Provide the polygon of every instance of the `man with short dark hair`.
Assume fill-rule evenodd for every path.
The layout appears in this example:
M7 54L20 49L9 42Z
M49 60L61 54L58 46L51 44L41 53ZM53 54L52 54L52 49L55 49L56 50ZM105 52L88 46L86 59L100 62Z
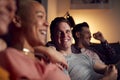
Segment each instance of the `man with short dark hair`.
M117 76L117 71L114 65L111 65L109 66L93 60L93 59L85 54L73 54L71 49L72 39L72 35L71 28L69 23L65 18L61 17L56 17L51 23L50 28L51 36L51 40L53 40L46 45L51 46L52 46L56 48L57 50L61 52L62 55L64 55L67 61L69 66L68 71L68 72L70 76L71 80L116 80ZM101 73L105 75L98 74ZM97 71L98 73L94 72Z
M89 56L93 58L93 60L99 61L101 62L105 62L106 64L110 64L112 63L113 65L114 57L112 57L116 55L115 51L111 48L107 41L104 37L100 31L99 33L99 31L93 34L93 36L95 39L100 41L102 46L100 47L104 47L103 48L105 52L103 53L105 54L101 53L94 48L92 46L90 42L91 38L91 33L89 27L89 25L85 22L81 23L80 23L75 26L72 31L73 37L75 41L75 44L72 45L72 52L75 53L79 53L81 52L88 55Z

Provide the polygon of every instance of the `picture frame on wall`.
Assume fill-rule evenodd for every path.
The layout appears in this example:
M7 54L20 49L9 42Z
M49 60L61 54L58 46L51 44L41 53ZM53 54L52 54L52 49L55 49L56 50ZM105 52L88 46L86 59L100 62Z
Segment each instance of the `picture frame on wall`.
M70 8L73 9L107 9L111 8L111 0L70 0Z

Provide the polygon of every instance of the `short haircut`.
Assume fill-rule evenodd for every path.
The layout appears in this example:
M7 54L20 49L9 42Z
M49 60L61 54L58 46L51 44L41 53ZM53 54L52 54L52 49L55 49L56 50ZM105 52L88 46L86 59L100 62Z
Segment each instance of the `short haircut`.
M72 34L75 41L76 39L77 41L76 32L81 32L83 27L88 27L89 29L89 26L87 22L83 22L83 23L76 24L74 28L73 26Z
M51 22L50 27L51 39L52 41L54 38L55 28L58 27L61 22L65 22L70 26L70 24L68 20L63 17L57 17ZM70 27L70 28L71 28L72 27Z
M17 0L18 4L17 2L17 8L16 15L17 15L24 19L26 16L26 14L29 14L29 9L31 6L33 2L39 2L36 0ZM40 2L40 4L41 4L41 3Z

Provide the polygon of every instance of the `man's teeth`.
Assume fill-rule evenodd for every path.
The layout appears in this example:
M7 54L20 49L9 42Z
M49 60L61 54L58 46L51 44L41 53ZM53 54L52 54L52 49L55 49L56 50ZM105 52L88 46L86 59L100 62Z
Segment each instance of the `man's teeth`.
M68 41L68 39L63 40L66 41Z

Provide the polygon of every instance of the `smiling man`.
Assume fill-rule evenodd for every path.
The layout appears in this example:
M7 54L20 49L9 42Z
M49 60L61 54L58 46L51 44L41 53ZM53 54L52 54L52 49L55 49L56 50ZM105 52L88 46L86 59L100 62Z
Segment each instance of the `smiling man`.
M82 23L80 23L75 26L72 31L73 37L75 41L75 44L72 45L72 52L75 53L79 54L81 52L85 54L86 54L92 58L94 59L92 60L98 61L102 63L111 64L113 64L114 60L114 58L116 55L116 54L113 48L111 48L111 47L108 43L106 39L104 37L102 33L100 32L99 31L93 34L93 38L95 38L95 39L100 41L101 42L101 46L103 50L104 48L103 52L98 49L97 49L91 45L91 41L90 43L92 37L89 27L88 23L84 22Z
M70 25L68 21L63 17L57 17L51 22L50 29L51 35L51 39L52 41L46 45L50 46L54 46L57 50L61 52L62 55L64 55L68 63L69 69L68 67L68 72L70 76L71 80L116 80L117 78L117 70L114 65L109 65L111 66L103 64L97 61L94 61L93 58L92 58L87 55L83 53L84 54L73 54L71 49L72 39L72 34ZM89 39L90 38L86 39L89 40Z

